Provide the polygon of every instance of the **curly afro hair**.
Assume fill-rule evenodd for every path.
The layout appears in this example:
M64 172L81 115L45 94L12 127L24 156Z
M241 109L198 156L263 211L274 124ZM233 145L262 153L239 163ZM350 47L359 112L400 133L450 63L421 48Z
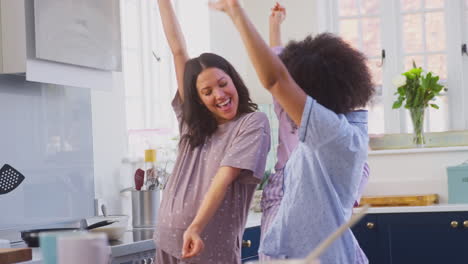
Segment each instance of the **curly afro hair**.
M323 33L313 37L309 36L300 42L292 41L285 47L280 57L291 75L298 85L309 95L315 99L322 105L338 114L350 112L359 107L365 107L368 102L371 98L374 92L374 88L368 68L366 64L366 57L361 53L353 48L341 38L330 33Z

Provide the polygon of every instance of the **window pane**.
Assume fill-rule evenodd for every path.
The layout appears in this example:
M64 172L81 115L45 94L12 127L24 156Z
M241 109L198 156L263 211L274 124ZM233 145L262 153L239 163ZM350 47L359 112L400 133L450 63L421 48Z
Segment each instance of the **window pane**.
M447 60L446 55L442 54L437 54L433 55L429 55L427 58L427 70L432 72L439 76L441 80L446 80L447 78Z
M365 1L361 1L361 5L362 13L366 15L373 15L380 14L380 4L379 0L363 0Z
M340 36L354 47L358 49L360 49L359 40L359 35L358 20L356 19L344 19L340 21Z
M372 99L371 103L368 108L369 113L368 120L368 130L369 134L380 134L384 133L384 108L382 96L376 96Z
M418 10L421 8L421 4L422 4L421 0L401 0L400 2L401 6L401 10L406 11L411 11Z
M372 80L374 85L378 86L382 86L382 67L379 66L381 62L381 59L369 59L368 62L368 66L372 76Z
M380 25L380 19L376 18L367 18L362 20L363 44L363 48L362 52L363 52L368 56L379 56L381 52L381 48Z
M444 8L444 0L425 0L425 7L430 9L437 8Z
M445 35L444 14L441 12L433 12L431 13L427 13L425 22L427 51L441 51L446 49L445 45L446 39Z
M448 96L441 96L436 98L436 101L430 103L436 103L439 107L439 109L435 109L431 107L428 108L428 111L427 116L428 114L429 130L431 132L440 132L449 130L448 119L449 121L449 119Z
M339 3L339 15L342 16L347 16L358 15L359 13L358 4L358 0L340 0Z
M403 15L403 46L405 53L419 52L424 50L422 32L422 14L413 14L409 15Z
M409 69L413 68L413 61L415 62L417 67L422 67L424 70L425 66L424 61L424 57L422 56L405 56L404 63L404 71L408 71Z

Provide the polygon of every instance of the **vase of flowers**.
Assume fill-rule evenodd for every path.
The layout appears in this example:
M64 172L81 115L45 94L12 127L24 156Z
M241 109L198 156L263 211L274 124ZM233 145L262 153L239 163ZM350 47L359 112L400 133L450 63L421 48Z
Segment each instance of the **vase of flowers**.
M417 67L413 60L413 68L408 71L403 73L402 76L394 80L394 83L397 88L395 95L399 95L397 99L394 103L392 109L399 109L404 103L404 107L409 110L413 126L413 143L418 147L422 147L425 145L424 130L424 114L427 107L432 107L439 110L438 104L430 103L436 100L436 96L440 96L440 93L444 90L444 86L438 83L439 77L431 72L423 72L422 67Z

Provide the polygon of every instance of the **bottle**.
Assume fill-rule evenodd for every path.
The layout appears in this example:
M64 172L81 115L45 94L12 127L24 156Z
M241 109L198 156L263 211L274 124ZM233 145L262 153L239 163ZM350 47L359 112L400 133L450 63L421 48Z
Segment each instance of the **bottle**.
M145 150L145 168L146 174L145 189L148 190L155 190L158 186L156 164L156 149L149 149Z

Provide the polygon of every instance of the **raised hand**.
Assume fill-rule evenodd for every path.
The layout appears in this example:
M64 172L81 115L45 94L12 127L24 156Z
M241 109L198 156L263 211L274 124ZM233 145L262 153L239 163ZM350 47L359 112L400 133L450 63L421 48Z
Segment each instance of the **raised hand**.
M226 13L227 14L232 17L233 13L233 12L235 9L240 7L240 4L238 0L211 0L209 3L209 7L215 10L221 11Z
M269 27L270 33L269 37L270 43L270 47L275 47L282 46L281 35L281 25L285 19L286 15L286 9L278 3L276 3L276 5L272 8L271 9L271 13L269 17Z
M271 8L271 13L269 18L270 22L270 26L279 25L285 20L286 14L286 9L281 5L277 2L273 8Z

